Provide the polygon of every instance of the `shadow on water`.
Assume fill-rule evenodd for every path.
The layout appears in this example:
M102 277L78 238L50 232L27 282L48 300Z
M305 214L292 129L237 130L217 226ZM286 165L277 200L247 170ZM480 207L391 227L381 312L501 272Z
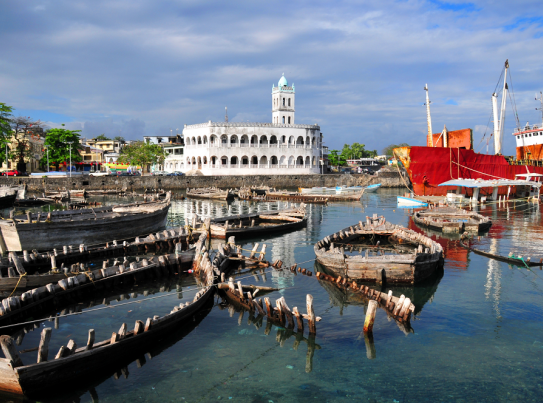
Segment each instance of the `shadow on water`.
M436 270L432 276L415 285L378 285L374 283L366 283L357 281L358 284L366 285L375 290L385 293L392 291L393 295L398 297L403 295L411 300L415 307L414 315L418 315L424 306L428 301L432 301L433 297L444 274L443 266L440 265ZM339 288L333 283L326 281L318 281L327 292L330 297L331 304L339 307L341 312L346 305L360 305L367 306L369 300L358 292L354 292L350 289ZM315 261L314 267L315 271L329 274L324 266Z
M63 389L46 390L36 395L23 396L7 394L0 392L0 400L19 402L33 402L38 400L41 402L51 402L79 401L80 397L89 392L92 400L98 402L99 398L95 388L113 376L116 381L121 377L128 378L129 374L127 366L131 363L135 361L139 370L145 371L145 369L141 369L147 361L166 351L192 332L206 317L211 311L213 307L213 298L210 298L200 310L191 317L178 324L176 329L172 332L167 333L162 337L155 338L153 343L145 346L140 346L131 351L129 357L121 359L114 365L106 366L98 373L93 376L82 378L76 382L72 382Z

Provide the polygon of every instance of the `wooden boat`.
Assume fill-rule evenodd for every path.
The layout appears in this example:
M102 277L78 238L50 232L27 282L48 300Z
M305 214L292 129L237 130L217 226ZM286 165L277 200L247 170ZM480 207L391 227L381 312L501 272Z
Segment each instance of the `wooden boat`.
M151 342L172 332L184 321L191 318L203 308L213 295L215 291L214 271L220 272L228 267L228 256L219 252L211 262L205 250L206 235L202 235L197 246L197 258L195 262L196 273L204 287L196 294L192 303L176 305L171 312L161 317L147 318L146 322L137 321L133 330L127 331L127 326L124 322L119 331L113 334L111 338L94 344L94 331L90 329L88 343L78 349L74 341L70 340L65 348L63 345L54 360L48 360L48 345L51 329L42 331L42 339L38 353L38 363L24 365L16 350L14 340L9 336L0 336L0 344L6 358L0 360L0 390L20 394L39 396L39 394L60 387L66 388L72 383L78 383L83 379L99 372L103 368L130 357L137 358L134 353L139 354L142 347L148 347ZM230 248L226 244L224 250L227 254Z
M293 230L305 227L307 222L305 206L302 202L301 207L293 209L278 211L270 211L225 217L218 218L211 220L210 229L211 237L216 238L225 239L230 236L242 237L253 236L262 236L271 233Z
M366 223L359 223L328 236L315 244L314 249L318 262L336 275L346 278L379 283L403 283L414 284L432 276L436 269L443 264L443 250L441 246L429 238L403 227L386 222L385 218L375 215L372 220L366 216ZM359 251L365 251L364 255L355 253Z
M334 201L359 201L364 192L364 188L356 192L344 194L304 194L296 192L283 191L267 192L266 196L266 200L283 200L310 203L326 203Z
M464 242L465 237L464 235L460 241L460 245L465 248L477 254L512 265L524 267L538 267L543 266L543 258L540 259L539 262L535 261L531 261L530 257L517 256L512 252L507 256L502 256L483 251L469 246L469 244Z
M54 248L61 248L66 245L77 244L88 244L100 240L125 239L140 234L156 231L164 227L171 201L170 202L171 192L165 199L151 202L140 202L129 204L65 211L56 211L46 214L32 214L28 212L26 216L10 216L10 219L0 220L0 231L6 251L39 250L46 250Z
M413 220L417 225L426 227L447 233L479 232L488 231L492 224L490 219L475 212L471 212L453 207L435 207L424 210L415 212L413 216Z
M3 194L5 195L0 195L0 209L9 208L13 206L16 200L17 196L17 191L12 191L14 192Z
M365 186L365 191L366 193L371 192L375 192L383 185L379 183L380 184L373 184L366 187Z
M210 199L219 200L230 200L234 198L234 193L229 189L223 190L216 188L198 188L192 189L188 188L185 196L192 198Z
M82 263L94 259L115 257L141 253L155 253L166 254L172 252L175 247L175 257L182 267L191 262L194 256L194 251L189 249L189 241L193 237L181 228L178 233L174 230L169 230L142 238L130 243L126 242L119 244L115 243L93 248L86 248L83 244L78 251L66 248L63 252L55 252L25 254L21 260L13 251L9 253L9 258L1 258L0 265L0 291L15 291L19 292L29 289L47 285L72 276L88 273L88 265ZM38 274L37 270L44 270L48 272ZM173 253L168 259L174 259Z
M150 276L157 277L172 274L190 266L195 255L195 249L191 248L187 251L144 259L139 262L128 263L127 261L122 264L116 262L112 265L99 269L77 272L70 276L62 275L63 278L56 283L49 283L45 286L38 287L23 293L19 296L11 296L2 300L0 306L0 323L7 325L13 325L19 323L21 319L48 311L57 309L81 295L88 293L92 294L101 289L124 283L130 284Z

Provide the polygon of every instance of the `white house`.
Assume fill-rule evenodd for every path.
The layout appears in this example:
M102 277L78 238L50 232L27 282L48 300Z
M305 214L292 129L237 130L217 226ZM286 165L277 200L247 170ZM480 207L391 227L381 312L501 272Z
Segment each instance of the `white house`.
M272 123L259 123L229 122L227 118L222 122L211 122L185 126L183 132L185 144L184 170L199 170L205 175L287 174L303 174L320 173L320 162L322 158L322 134L318 125L307 125L295 124L295 87L289 87L284 74L278 82L278 87L272 86Z

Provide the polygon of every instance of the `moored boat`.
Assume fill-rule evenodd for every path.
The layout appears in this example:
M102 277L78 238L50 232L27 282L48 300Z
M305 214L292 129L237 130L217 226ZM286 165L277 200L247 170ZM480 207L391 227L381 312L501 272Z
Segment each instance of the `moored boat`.
M293 230L305 227L307 223L305 205L302 203L300 207L288 210L260 212L249 214L224 217L218 218L211 220L210 228L211 238L217 238L224 239L231 236L236 236L236 238L247 236L262 236L271 233Z
M424 207L428 206L428 203L414 198L413 197L397 196L397 203L399 207L403 206L404 207Z
M234 198L234 194L231 190L227 189L228 190L223 190L216 188L196 188L192 189L188 188L185 196L192 198L210 199L219 200L230 200Z
M29 213L25 216L16 216L12 214L9 219L0 220L0 230L3 242L7 251L38 250L46 250L56 248L61 248L66 245L90 244L115 239L120 240L142 234L156 231L164 227L171 202L171 192L164 200L145 202L139 202L121 205L65 211L54 211L47 214L35 214Z
M437 207L415 212L413 216L413 220L417 225L427 227L431 229L441 231L444 233L463 233L464 231L476 233L486 231L491 227L492 221L486 217L474 212L452 207Z
M373 184L366 187L365 186L365 191L366 193L371 192L375 192L383 185L379 183L380 184Z
M473 142L473 131L468 129L449 131L445 128L441 133L433 133L431 125L430 112L430 102L427 94L426 100L428 121L428 129L427 146L417 146L403 147L394 149L394 153L405 168L413 186L414 193L420 195L444 196L455 187L439 185L452 179L478 179L487 180L504 179L513 180L520 174L543 174L543 124L531 126L527 123L522 129L515 112L516 128L513 134L517 141L516 158L503 156L502 143L505 114L505 101L508 97L507 72L510 64L506 60L501 106L498 111L497 93L492 94L492 105L494 126L492 136L494 140L494 155L478 153L474 151ZM516 188L508 189L502 186L499 190L499 195L506 195L510 192L516 193ZM474 189L466 189L466 196L472 196ZM541 95L540 100L543 113L543 99Z
M381 283L401 283L414 284L429 278L443 263L443 251L441 246L429 238L403 227L388 223L384 218L374 216L374 219L366 218L366 223L360 222L326 237L315 244L314 249L318 262L336 275L349 279Z

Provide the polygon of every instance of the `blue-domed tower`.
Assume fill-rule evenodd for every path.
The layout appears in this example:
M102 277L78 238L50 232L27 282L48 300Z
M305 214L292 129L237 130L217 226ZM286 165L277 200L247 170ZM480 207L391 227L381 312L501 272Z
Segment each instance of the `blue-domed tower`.
M287 125L295 123L294 119L295 115L295 90L294 83L290 88L283 72L283 74L278 83L278 87L272 86L272 123L277 124L285 124Z

